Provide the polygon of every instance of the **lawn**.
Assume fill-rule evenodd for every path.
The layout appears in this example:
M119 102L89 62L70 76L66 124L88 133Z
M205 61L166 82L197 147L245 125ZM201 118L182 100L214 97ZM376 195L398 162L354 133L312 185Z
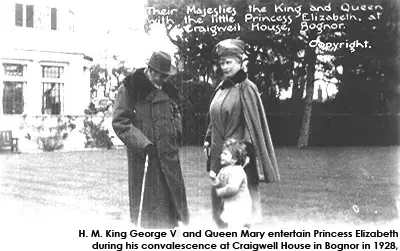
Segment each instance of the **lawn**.
M277 148L276 152L282 180L275 183L261 185L264 220L264 225L275 224L282 222L320 222L354 224L364 224L390 222L398 218L399 186L399 167L400 147L325 147L302 150L294 148ZM0 195L2 215L53 220L59 217L75 217L84 216L85 218L128 221L127 162L125 149L73 152L60 152L11 154L4 151L0 152ZM210 217L210 191L205 168L205 160L200 147L182 147L181 152L181 160L187 191L192 226L212 224Z

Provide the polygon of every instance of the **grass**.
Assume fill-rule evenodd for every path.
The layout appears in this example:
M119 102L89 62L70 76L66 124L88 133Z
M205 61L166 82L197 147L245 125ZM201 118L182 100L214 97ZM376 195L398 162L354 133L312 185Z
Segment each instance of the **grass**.
M261 190L265 226L283 222L309 222L359 224L379 224L392 221L398 218L399 184L399 165L400 147L323 147L304 150L293 148L277 148L276 152L281 175L281 181L269 184L261 183ZM81 216L99 219L128 221L127 161L125 149L114 150L74 152L54 152L23 154L11 154L0 151L0 197L2 214L8 217L32 217L51 220L61 217L77 217ZM192 226L212 224L210 213L210 189L205 168L205 160L200 147L183 147L180 152L187 193Z
M398 176L398 148L373 148L315 148L304 151L293 149L280 149L279 154L279 159L282 175L282 181L265 190L268 207L265 214L272 215L289 220L312 220L334 222L343 222L364 223L390 221L397 217L397 204L399 183Z

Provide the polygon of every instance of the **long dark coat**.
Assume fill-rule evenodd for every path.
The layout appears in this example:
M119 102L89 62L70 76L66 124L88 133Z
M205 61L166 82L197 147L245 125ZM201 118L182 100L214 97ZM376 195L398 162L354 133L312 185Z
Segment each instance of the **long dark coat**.
M181 118L175 102L178 97L178 90L170 83L165 83L161 90L154 87L145 74L143 69L139 69L131 75L127 76L118 91L114 107L112 124L116 134L127 147L128 163L128 173L130 216L133 223L137 224L146 152L145 148L150 144L155 145L153 153L149 155L149 162L145 186L141 225L145 228L174 228L179 221L187 224L189 219L185 187L181 169L177 141L178 135L181 131Z

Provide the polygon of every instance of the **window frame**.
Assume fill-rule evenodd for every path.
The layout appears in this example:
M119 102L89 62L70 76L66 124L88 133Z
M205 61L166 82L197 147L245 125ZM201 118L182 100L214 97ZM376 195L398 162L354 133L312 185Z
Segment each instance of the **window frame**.
M25 5L25 27L30 28L34 28L35 26L35 21L34 23L35 17L35 10L34 5ZM28 16L30 13L31 15L28 19ZM30 11L27 11L31 9L31 14Z
M56 8L50 8L50 29L53 30L58 30L58 9ZM54 18L53 16L54 13ZM54 19L54 24L53 22Z
M41 114L44 115L62 115L64 112L64 83L60 82L56 82L52 81L53 82L41 82L42 92L42 101ZM59 100L58 102L54 102L50 101L50 107L47 106L47 101L45 95L44 96L45 90L45 86L47 85L51 85L54 84L58 87L58 92L56 96L49 95L49 98L55 98ZM52 106L56 104L60 102L60 105L58 113L56 112L53 113ZM46 89L46 91L48 90L50 89ZM53 92L54 91L50 92L53 93Z
M36 28L35 23L35 5L30 4L16 3L15 2L14 9L14 23L15 27L17 27ZM30 15L31 14L28 19L28 14ZM17 17L17 13L19 14Z
M3 113L9 115L19 115L24 113L25 111L25 101L26 99L25 94L27 93L28 73L28 62L11 62L5 61L7 62L2 62L1 67L2 65L2 80L3 88L1 91L3 92L3 96L1 102L3 102ZM4 92L6 87L6 83L22 84L22 98L21 96L22 104L22 109L21 113L9 113L5 111L5 107L8 106L4 104L5 94ZM21 76L10 76L6 74L6 65L18 65L23 66L23 75ZM12 100L13 104L12 106L14 107L14 100Z
M67 65L66 64L54 63L45 63L41 62L40 65L41 70L40 74L41 92L41 114L44 115L61 115L64 113L65 99L64 95L65 75L67 67ZM51 112L49 113L45 111L52 108L48 108L45 104L45 85L47 84L51 84L53 83L59 85L59 93L58 91L60 105L60 109L59 114L53 113ZM59 77L44 77L44 67L54 67L63 68L62 72Z
M24 27L24 5L19 3L15 3L14 8L14 25L17 27ZM17 18L17 9L20 13L20 16L19 14Z

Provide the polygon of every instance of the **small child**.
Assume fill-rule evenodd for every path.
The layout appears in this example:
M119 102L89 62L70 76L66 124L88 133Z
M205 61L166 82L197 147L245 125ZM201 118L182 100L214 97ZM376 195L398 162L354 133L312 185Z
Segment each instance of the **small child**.
M234 139L229 139L224 143L221 156L221 163L223 167L217 175L212 171L210 171L210 176L213 187L214 186L217 196L222 197L222 207L221 220L227 224L227 227L244 227L249 225L251 215L252 203L247 183L247 178L242 165L245 165L249 158L246 159L246 148L245 144Z

